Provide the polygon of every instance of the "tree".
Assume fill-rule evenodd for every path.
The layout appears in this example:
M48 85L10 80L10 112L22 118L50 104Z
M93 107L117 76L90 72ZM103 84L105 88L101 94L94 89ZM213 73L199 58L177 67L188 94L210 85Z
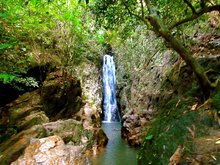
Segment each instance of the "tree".
M175 1L169 0L155 0L150 2L149 0L139 0L141 1L133 0L117 0L119 1L111 0L105 0L101 2L96 0L96 13L99 19L101 18L102 23L110 24L115 23L109 27L113 28L115 24L121 25L122 22L133 22L135 18L136 23L144 23L147 27L151 27L153 31L164 39L172 49L176 51L186 63L192 70L195 74L198 80L198 82L205 96L208 97L210 94L211 90L215 88L217 83L212 83L207 76L205 71L192 55L192 54L184 45L180 40L180 39L172 35L172 29L184 24L192 21L198 18L204 14L213 11L220 11L220 5L215 5L215 3L208 0L193 1L189 0L179 0ZM171 20L177 21L174 24ZM168 27L167 24L172 24Z

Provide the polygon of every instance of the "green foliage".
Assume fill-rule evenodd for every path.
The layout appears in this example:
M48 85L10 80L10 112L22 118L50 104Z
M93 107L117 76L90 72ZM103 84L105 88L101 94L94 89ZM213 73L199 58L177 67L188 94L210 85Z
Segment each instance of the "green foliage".
M191 89L186 92L186 95L193 97L197 97L199 92L200 87L199 86L198 84L194 82L192 85Z
M88 0L84 1L75 0L71 1L62 0L58 1L44 1L30 0L26 1L10 0L4 0L0 2L0 29L2 33L0 36L0 53L1 63L0 67L1 71L9 72L18 74L23 73L32 65L34 65L45 62L51 61L54 57L47 57L51 54L58 57L57 61L61 61L61 70L70 71L73 65L77 65L84 59L92 60L93 62L98 63L99 59L99 53L101 46L104 41L104 35L98 34L94 28L94 24L93 15L89 8L92 4ZM25 83L20 78L19 83ZM27 82L30 80L23 80Z
M0 46L0 50L3 50L9 48L13 48L13 45L12 44L2 43Z
M17 77L16 79L15 77L15 82L21 84L25 85L27 87L32 87L36 88L39 87L38 83L35 78L31 77Z
M104 43L105 40L104 33L103 31L97 31L97 33L95 35L96 41L97 39L98 44L100 44L100 45Z
M7 84L12 82L15 78L15 76L10 74L6 74L0 73L0 81L3 81L4 84Z
M213 95L212 93L211 100L212 98L211 104L213 108L217 110L218 115L220 116L220 100L219 102L220 98L220 87L218 87L215 91Z
M135 16L130 15L123 5L122 6L121 1L117 1L105 0L103 1L95 1L94 5L92 6L91 7L91 8L93 12L96 16L96 27L98 28L102 27L107 30L110 30L117 31L119 36L120 36L126 39L130 34L130 32L134 31L134 27L137 25L142 24L139 20L134 17ZM135 9L136 7L137 2L132 0L131 1L127 1L132 8Z
M25 87L30 87L35 88L39 87L39 85L35 78L31 77L22 77L18 75L9 74L5 73L0 73L0 81L1 81L5 84L10 84L15 88L20 91L24 91L24 87L27 88Z
M149 141L150 140L145 140L142 146L138 156L140 164L168 164L170 158L180 144L185 146L185 154L189 154L192 150L193 147L190 134L188 128L191 128L193 124L196 124L196 129L199 119L196 112L186 112L188 105L193 104L193 98L185 99L176 97L167 102L167 103L160 112L153 124L153 127L151 127L146 138L148 139L150 134L153 138ZM179 100L181 100L177 109L176 105Z
M151 133L149 136L148 134L145 138L145 141L148 141L153 139L153 135Z

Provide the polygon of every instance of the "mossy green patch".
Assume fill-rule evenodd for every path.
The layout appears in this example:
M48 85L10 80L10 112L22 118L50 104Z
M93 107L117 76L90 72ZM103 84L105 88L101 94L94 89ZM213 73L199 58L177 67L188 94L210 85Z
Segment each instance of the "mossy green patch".
M220 98L220 87L218 87L212 95L211 98L212 101L211 102L212 107L217 110L217 113L219 117L220 115L220 100L219 102Z
M145 140L138 156L139 164L168 164L170 158L175 151L179 145L185 146L185 150L184 154L188 154L188 151L192 150L193 145L192 144L192 136L189 129L193 130L193 127L197 128L197 122L199 120L197 111L190 111L188 106L194 104L194 98L189 98L185 99L183 98L175 97L168 102L161 110L148 133L145 137L153 136L152 140Z

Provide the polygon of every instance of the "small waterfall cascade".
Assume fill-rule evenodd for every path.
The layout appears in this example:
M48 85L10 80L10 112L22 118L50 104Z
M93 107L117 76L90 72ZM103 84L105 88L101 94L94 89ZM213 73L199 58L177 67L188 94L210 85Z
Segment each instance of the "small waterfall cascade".
M118 122L120 121L120 117L117 104L116 97L116 85L115 68L115 64L113 58L113 56L108 55L104 55L103 58L103 66L102 70L103 80L103 111L104 115L103 122Z

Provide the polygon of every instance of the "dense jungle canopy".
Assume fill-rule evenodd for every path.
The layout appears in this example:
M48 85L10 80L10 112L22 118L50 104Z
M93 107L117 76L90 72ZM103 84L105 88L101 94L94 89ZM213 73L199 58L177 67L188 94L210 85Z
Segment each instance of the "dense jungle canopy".
M5 81L9 81L14 78L13 73L18 73L23 71L18 67L23 63L27 63L31 61L32 55L28 54L24 55L27 49L38 49L39 46L48 50L52 51L60 57L62 65L66 66L83 58L97 59L89 51L97 52L104 43L108 43L115 44L119 37L122 42L136 33L134 29L141 28L146 31L151 30L166 41L167 46L176 51L183 59L194 71L202 88L203 88L205 95L209 96L211 89L216 87L217 84L210 81L206 75L204 70L192 56L192 52L187 47L190 41L186 39L189 33L194 33L200 29L207 30L206 22L210 13L214 11L219 12L220 8L218 1L196 0L182 0L174 1L170 0L150 1L135 1L137 0L121 1L108 0L102 1L69 1L22 1L5 0L1 2L1 49L1 54L7 54L13 49L22 50L21 57L11 55L10 61L15 68L0 75ZM31 42L33 47L26 48L25 42ZM2 65L8 65L7 61L2 61ZM192 27L196 24L196 29ZM5 58L9 58L7 55Z

